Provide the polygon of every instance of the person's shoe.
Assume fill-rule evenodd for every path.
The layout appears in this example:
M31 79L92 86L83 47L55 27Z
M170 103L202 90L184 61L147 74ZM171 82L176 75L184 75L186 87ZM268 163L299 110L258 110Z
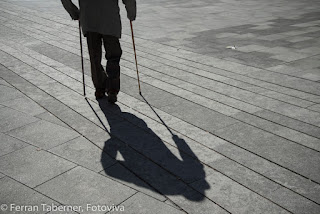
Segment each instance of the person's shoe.
M96 99L100 99L104 97L105 95L105 91L103 90L98 89L95 91L95 95Z
M113 103L115 103L117 100L117 93L115 92L110 91L112 92L108 92L108 102Z

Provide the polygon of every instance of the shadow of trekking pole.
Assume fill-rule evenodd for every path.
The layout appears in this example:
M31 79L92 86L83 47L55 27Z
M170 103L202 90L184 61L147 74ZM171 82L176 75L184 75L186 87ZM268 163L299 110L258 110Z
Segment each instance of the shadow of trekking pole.
M172 136L172 138L176 145L180 153L180 155L183 159L187 159L187 155L190 159L190 156L194 158L200 163L200 162L197 157L191 149L187 144L184 139L181 138L172 132L171 130L158 114L153 108L150 104L141 93L140 95L143 99L145 102L150 108L170 133Z

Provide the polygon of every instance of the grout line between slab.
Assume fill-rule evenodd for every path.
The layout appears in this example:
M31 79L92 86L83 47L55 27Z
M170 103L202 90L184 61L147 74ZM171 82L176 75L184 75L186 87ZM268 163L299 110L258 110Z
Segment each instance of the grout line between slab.
M25 124L25 125L14 128L11 129L4 132L1 132L8 135L12 137L14 136L11 136L8 132L14 131L14 130L26 127L27 126L38 122L42 120L38 118L35 118L38 120Z
M297 174L303 177L305 177L302 175L298 173L295 172L289 169L286 168L287 170L292 171L293 173ZM252 152L250 152L250 151L245 149L246 151L248 151L248 152L252 153ZM279 166L282 167L282 166L280 166L279 164L275 163L277 165ZM264 159L262 156L258 156ZM269 160L268 161L272 162L272 161ZM253 153L254 154L256 155L255 153ZM235 145L236 147L237 145ZM78 93L78 92L75 92ZM237 162L235 161L235 162ZM229 141L228 142L229 142ZM238 147L239 147L239 146ZM241 148L241 147L240 147ZM273 162L274 163L274 162ZM285 168L285 167L284 168ZM315 181L314 181L315 182ZM310 199L309 200L310 200Z
M271 200L260 194L250 188L247 187L233 179L221 172L209 166L206 163L200 162L206 165L216 171L227 177L236 183L246 188L265 199L269 201L286 210L288 210L287 209L279 205ZM160 167L166 171L170 174L172 174L171 172L160 166L160 165L153 161L149 158L142 154L138 151L135 149L131 147L132 149L140 154L152 162ZM123 166L139 178L155 189L157 190L157 188L156 188L149 184L150 183L146 181L139 176L124 165ZM83 135L71 127L71 128L77 132L93 144L99 148L95 143L91 141ZM226 209L215 202L211 199L207 197L206 198L211 201L217 205L221 208L227 211ZM186 185L190 188L197 192L198 192L197 190L191 187L187 184ZM75 112L78 114L82 117L84 117L76 111ZM102 129L104 129L100 127L95 124L98 127ZM178 177L177 176L173 174L174 177ZM72 108L71 108L67 106L69 108L74 111ZM311 201L313 201L308 198L307 199ZM122 140L119 140L123 143L125 143L121 141ZM29 82L28 80L25 81ZM293 190L288 189L291 191ZM32 82L31 84L33 85ZM43 105L42 107L44 108ZM87 117L86 119L88 120ZM91 122L90 119L89 121ZM299 195L298 192L297 194ZM40 90L42 90L41 88ZM276 165L278 165L277 163ZM303 195L302 197L304 197Z
M51 35L51 34L44 31L43 32L50 35ZM246 76L247 78L251 78L253 77L249 77L245 75L242 76ZM213 67L215 66L207 65L205 66L209 66ZM284 86L283 86L279 85L282 87L289 88ZM193 63L197 63L201 64L202 63L196 62ZM32 22L34 21L30 20L28 20ZM180 58L178 56L174 56L176 57ZM182 58L182 59L187 60L187 59ZM293 95L289 95L287 96L291 96ZM230 71L233 73L235 72ZM311 102L310 100L307 101ZM189 60L187 61L192 61L190 60ZM223 69L222 69L220 70L225 70ZM246 84L251 84L249 83L248 83ZM272 83L270 84L275 84L273 83ZM266 90L271 90L269 89L268 89ZM293 90L298 90L296 89L295 89ZM37 24L39 24L38 22ZM203 65L205 65L204 63ZM230 72L229 70L228 72ZM227 78L229 78L228 76ZM231 79L233 79L232 77ZM255 79L254 77L253 79ZM239 81L238 79L237 81ZM240 82L242 82L241 80ZM259 87L258 85L257 87ZM306 93L305 91L304 93ZM262 96L264 96L263 94ZM272 99L274 99L273 97ZM300 97L299 99L301 99Z
M306 147L314 150L314 149L294 141L292 142L298 143L300 145L307 147ZM274 133L271 134L276 135L282 138L284 138L285 137L280 136ZM59 72L65 75L65 76L66 74L63 73L58 70L58 72ZM48 66L54 69L57 70L57 69L54 68L54 67ZM314 127L315 125L312 124L309 124L309 125L313 125ZM295 130L295 131L300 132L299 130ZM269 132L266 130L263 129L262 130ZM266 120L265 118L261 118L262 119ZM261 129L260 127L257 127L257 128ZM304 134L310 135L309 134L305 133ZM318 138L314 136L311 137ZM288 126L287 128L292 129L292 128L289 128ZM273 121L269 121L274 123ZM35 68L37 71L38 69ZM74 79L74 78L69 76L71 78L73 78ZM77 82L78 80L75 79ZM296 121L297 119L294 118ZM305 123L308 124L308 123L304 122ZM250 124L249 125L254 126ZM289 140L289 139L285 138L286 139ZM212 110L211 108L210 110ZM215 110L213 110L214 112ZM318 113L317 111L316 113ZM268 122L269 120L267 120ZM283 125L281 125L282 127ZM292 140L290 140L291 142ZM315 150L316 152L317 150ZM47 74L44 74L47 75ZM49 76L51 78L51 77ZM156 87L156 88L158 88ZM169 92L169 93L171 93ZM41 72L41 71L40 71ZM68 75L67 75L68 76ZM162 90L162 89L161 90ZM175 95L176 96L176 95ZM183 99L184 99L184 98ZM197 104L197 103L196 104ZM198 105L199 105L199 104ZM241 111L241 110L240 111ZM260 117L259 117L260 118ZM237 120L238 120L238 119ZM298 121L299 121L299 120ZM242 121L241 121L242 122ZM303 121L302 121L303 122ZM279 125L279 124L278 124ZM293 129L294 130L294 129ZM270 132L271 133L271 132Z
M252 105L251 103L250 105ZM263 95L262 94L262 96L263 96ZM233 99L234 99L234 98L233 97ZM291 103L291 105L292 105L292 104Z

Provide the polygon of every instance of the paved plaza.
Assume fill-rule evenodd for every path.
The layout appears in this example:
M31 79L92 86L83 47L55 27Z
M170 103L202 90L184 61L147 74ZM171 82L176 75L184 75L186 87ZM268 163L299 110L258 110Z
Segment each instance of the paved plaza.
M87 96L83 97L78 22L72 21L59 0L0 0L0 213L84 213L173 214L183 213L206 214L280 214L284 213L305 214L320 214L320 0L184 0L137 0L137 20L133 21L142 94L139 94L129 22L123 4L119 0L123 29L121 41L123 53L121 64L121 88L116 105L109 104L106 98L95 100L86 41L83 37L85 79Z

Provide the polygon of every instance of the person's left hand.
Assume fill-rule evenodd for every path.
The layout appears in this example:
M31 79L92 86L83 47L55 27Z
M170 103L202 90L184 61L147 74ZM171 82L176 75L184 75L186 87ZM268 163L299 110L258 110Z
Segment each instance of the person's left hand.
M134 21L136 18L136 10L137 12L136 5L136 1L134 0L126 0L125 2L124 0L126 10L127 12L127 17L130 21Z

